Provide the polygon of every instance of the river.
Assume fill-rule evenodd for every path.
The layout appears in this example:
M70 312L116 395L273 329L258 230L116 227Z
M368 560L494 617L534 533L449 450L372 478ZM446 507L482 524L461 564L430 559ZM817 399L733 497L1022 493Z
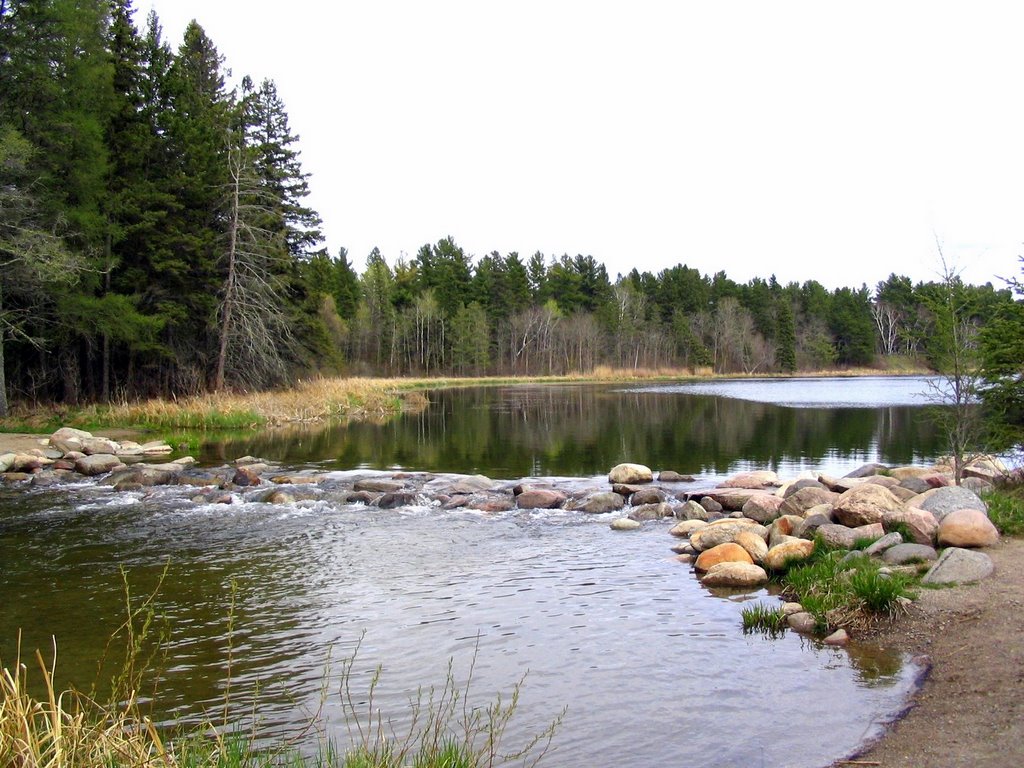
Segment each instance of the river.
M294 504L272 505L241 496L231 505L195 503L178 487L119 493L85 482L56 490L0 489L0 588L3 599L0 654L7 664L21 628L24 648L57 646L59 675L85 688L97 677L97 662L124 613L122 569L135 596L148 594L165 574L154 604L167 637L160 669L159 719L189 723L220 712L230 684L232 724L258 727L267 737L297 736L315 715L331 739L348 739L337 679L342 661L358 650L349 681L355 699L363 700L374 668L383 667L375 704L400 722L417 687L443 684L449 659L458 682L467 679L474 652L473 703L484 704L525 676L520 706L509 733L514 743L568 709L544 764L820 766L851 751L902 706L918 669L904 659L869 648L829 649L790 633L775 639L742 634L739 611L753 600L775 601L767 592L712 594L671 556L667 524L649 524L634 534L613 534L605 517L558 511L486 514L419 505L384 511L312 497ZM207 466L244 454L333 473L411 471L482 473L495 478L558 477L589 484L623 459L690 473L705 484L740 469L770 467L787 476L812 467L839 474L865 462L905 463L929 460L941 452L941 440L921 409L922 379L834 380L641 387L584 386L476 388L431 393L432 407L379 425L349 424L322 431L279 432L210 442L200 456Z

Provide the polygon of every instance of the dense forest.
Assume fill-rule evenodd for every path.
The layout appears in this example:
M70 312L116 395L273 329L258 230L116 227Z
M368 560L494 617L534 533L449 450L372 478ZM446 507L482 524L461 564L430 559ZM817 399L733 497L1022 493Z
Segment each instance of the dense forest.
M721 271L709 276L685 265L610 278L604 266L589 255L468 254L450 236L424 245L410 258L387 259L374 248L358 270L343 248L334 256L325 251L318 213L307 207L308 181L282 97L272 81L243 77L231 88L224 58L197 22L189 24L176 51L168 46L155 13L139 28L130 0L0 0L0 416L7 411L7 393L28 402L128 399L149 396L180 396L219 388L264 388L316 373L401 374L553 374L588 371L599 365L626 368L686 367L745 373L782 372L874 364L882 355L934 361L935 326L950 284L917 283L896 274L874 287L828 289L814 280L783 285L771 277L738 284ZM1010 290L956 284L970 323L981 328L1013 299Z

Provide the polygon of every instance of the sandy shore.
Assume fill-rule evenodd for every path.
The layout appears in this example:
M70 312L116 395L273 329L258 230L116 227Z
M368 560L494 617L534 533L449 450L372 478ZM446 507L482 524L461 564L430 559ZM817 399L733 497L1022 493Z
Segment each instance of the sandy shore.
M893 725L875 745L848 761L836 762L835 768L850 766L880 766L887 768L1001 768L1024 765L1024 539L1007 539L986 551L997 565L995 575L978 584L938 590L922 589L909 614L874 635L879 643L911 653L927 655L932 669L905 718Z

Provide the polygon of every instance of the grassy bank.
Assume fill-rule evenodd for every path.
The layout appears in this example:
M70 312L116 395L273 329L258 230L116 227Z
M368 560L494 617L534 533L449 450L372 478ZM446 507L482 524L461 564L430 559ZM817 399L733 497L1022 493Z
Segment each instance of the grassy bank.
M22 663L19 653L13 664L0 670L0 765L12 768L486 768L511 764L535 766L544 758L563 713L519 746L507 747L506 731L519 706L520 679L509 695L481 705L469 700L474 654L467 683L458 684L450 661L444 685L420 690L401 719L411 723L404 729L374 706L374 692L380 677L379 667L368 691L354 692L349 687L354 657L344 663L339 687L351 742L343 746L323 735L324 723L309 722L308 732L321 734L318 744L301 749L288 740L267 740L258 733L233 731L229 722L208 722L186 730L158 728L146 712L159 705L159 697L143 708L134 692L105 704L73 689L56 690L54 665L47 665L37 650L31 669L40 679L30 681L30 665ZM258 717L258 703L246 708ZM42 690L37 697L29 690Z
M716 375L709 370L671 369L616 369L600 367L587 374L542 377L321 378L299 381L290 388L260 392L230 392L171 399L155 399L137 402L71 408L64 406L16 407L9 418L0 421L0 431L46 432L67 424L87 429L120 427L147 430L181 430L192 431L246 429L293 423L313 423L347 419L384 420L402 411L422 409L428 403L424 390L457 387L529 384L657 382L764 378L765 374L741 375ZM804 371L800 377L851 376L921 373L926 371L863 369Z

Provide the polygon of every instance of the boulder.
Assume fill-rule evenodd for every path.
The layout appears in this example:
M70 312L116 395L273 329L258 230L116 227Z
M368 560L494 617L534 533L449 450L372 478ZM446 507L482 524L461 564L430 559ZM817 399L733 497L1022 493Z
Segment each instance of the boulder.
M13 459L10 463L8 469L19 472L32 472L39 469L53 464L55 461L46 457L35 453L22 453L14 455Z
M761 470L741 473L733 476L721 483L721 488L761 489L778 487L780 484L778 476L774 471Z
M792 531L792 535L797 538L812 539L816 531L823 526L832 524L832 519L824 514L814 513L809 513L807 517L800 521ZM830 507L830 505L821 505L826 506Z
M542 489L538 488L523 491L516 498L516 504L521 509L549 509L560 508L565 502L567 498L566 493L552 489Z
M793 563L805 560L813 553L815 546L813 541L798 539L794 539L772 546L763 558L763 564L766 569L779 571L784 570Z
M681 537L688 537L696 531L708 525L705 521L697 520L685 520L678 523L670 529L669 533L674 536Z
M635 507L629 512L628 517L634 520L641 521L657 520L667 517L673 517L673 512L672 507L666 503L659 503L657 504L648 504Z
M112 454L93 454L85 456L76 460L75 465L75 470L83 475L92 476L96 476L104 474L122 466L120 459Z
M769 536L768 540L769 546L773 546L773 542L777 537L784 536L793 536L797 527L804 519L794 515L783 515L772 522L769 528Z
M787 615L787 623L790 628L799 633L804 634L813 634L817 625L814 617L811 613L803 611L799 611Z
M882 556L882 560L889 565L906 565L916 563L936 561L938 555L935 549L927 545L912 543L901 543L886 549Z
M767 530L753 521L745 519L724 519L713 522L691 534L690 541L692 546L699 551L703 551L724 543L735 541L735 536L740 532L745 530L763 536Z
M469 509L492 513L508 511L515 507L515 500L510 496L474 495L469 498L465 506Z
M686 520L694 520L707 521L708 517L708 512L703 506L692 500L687 500L681 506L674 508L673 513L676 518Z
M724 510L733 511L741 511L745 503L753 497L763 495L770 495L766 491L758 489L730 488L717 488L706 492L704 498L710 498L717 502Z
M379 478L365 478L357 481L353 484L353 489L357 491L366 491L376 493L383 493L396 492L402 489L403 485L401 482L389 479Z
M291 493L278 489L273 489L264 495L261 499L263 502L271 504L291 504L296 502L296 498Z
M862 466L846 475L847 478L864 478L880 474L888 471L888 468L884 465L876 463L869 463Z
M856 527L880 522L886 512L903 509L903 503L886 488L878 485L865 483L842 494L834 503L833 515L837 522L850 527Z
M899 487L912 492L916 495L927 492L933 488L924 478L915 476L906 478L899 483Z
M659 482L694 482L694 477L690 475L686 475L670 470L664 470L659 473L658 478Z
M763 536L753 531L742 530L735 535L734 543L742 547L747 551L754 563L761 563L768 550L768 547Z
M901 501L906 503L917 496L918 494L912 490L899 486L895 486L888 489Z
M582 499L575 500L565 507L578 511L594 514L604 514L622 509L625 505L625 499L619 494L609 491L602 491L593 493Z
M622 531L626 531L639 529L643 524L638 521L625 517L616 519L611 522L610 526L612 530Z
M970 490L979 495L990 491L995 487L993 483L987 481L976 477L964 477L961 482L961 487Z
M727 562L753 563L751 556L742 546L732 542L727 542L702 551L695 562L695 568L699 571L707 571L716 564Z
M104 454L116 455L120 446L116 441L101 437L92 437L82 439L82 452L87 455Z
M89 432L68 427L62 427L54 432L48 439L48 444L65 453L72 451L82 451L83 441L94 436Z
M649 486L634 484L616 483L612 485L612 491L621 495L629 499L634 494L639 491L646 489Z
M901 482L908 478L913 477L922 478L935 473L935 469L916 466L907 466L905 467L899 467L888 470L888 474Z
M704 496L699 501L699 505L702 506L709 515L719 514L723 512L723 506L715 499L709 496Z
M807 488L815 488L825 490L829 490L817 480L809 477L804 477L785 484L781 490L783 498L788 498L800 490Z
M864 554L868 556L873 556L880 555L888 549L904 542L901 534L897 532L893 532L885 535L876 541L864 550Z
M929 512L910 507L904 509L888 512L883 515L882 522L883 527L886 532L898 531L905 534L913 543L930 545L934 543L938 527L938 523L933 515Z
M461 477L449 486L447 492L451 494L467 494L491 490L495 486L495 482L486 476L479 475Z
M256 465L251 466L243 466L237 468L230 482L238 487L248 487L258 485L262 482L258 470L254 468Z
M400 507L414 505L417 499L416 493L409 491L394 491L385 493L374 502L375 506L381 509L394 509Z
M780 508L783 503L783 498L772 494L760 494L747 500L742 508L744 516L763 524L772 521L780 516Z
M951 547L944 550L937 561L929 570L922 579L922 584L931 584L944 585L976 582L988 577L994 570L994 565L990 557L982 552L955 547Z
M791 494L780 507L780 515L793 515L804 517L809 509L822 504L835 504L840 495L823 487L804 487Z
M753 588L767 583L768 576L765 570L758 565L739 562L722 562L711 567L701 578L702 583L708 587Z
M913 501L911 505L932 513L940 524L944 517L952 512L962 509L975 509L987 514L987 505L975 492L962 487L952 486L933 490L919 496Z
M874 542L881 538L886 534L880 522L856 527L853 530L855 542Z
M181 471L185 468L177 465L172 470L165 466L155 467L140 464L123 470L112 472L109 477L105 480L105 484L119 487L123 484L137 484L142 487L149 487L170 484Z
M848 644L850 640L848 633L843 629L841 628L824 638L822 642L826 645L833 646L844 646Z
M975 509L962 509L947 513L938 526L937 539L939 544L944 546L965 547L986 547L995 545L999 539L999 532L986 514Z
M648 504L657 504L666 501L668 495L661 489L654 487L646 487L638 490L630 496L630 505L637 506Z
M143 454L148 455L156 455L170 453L173 451L172 447L162 441L149 441L140 446Z
M821 538L825 543L834 548L841 549L850 550L854 548L856 541L856 537L853 529L842 525L829 523L819 526L815 532L815 535Z
M0 472L7 472L11 467L17 455L13 453L5 453L0 456Z
M648 483L653 481L653 474L650 468L642 465L629 463L622 463L612 468L608 477L609 482L614 484L618 483L629 484Z
M296 485L315 484L322 481L323 476L311 475L289 474L283 475L276 475L270 478L272 483L282 485Z

